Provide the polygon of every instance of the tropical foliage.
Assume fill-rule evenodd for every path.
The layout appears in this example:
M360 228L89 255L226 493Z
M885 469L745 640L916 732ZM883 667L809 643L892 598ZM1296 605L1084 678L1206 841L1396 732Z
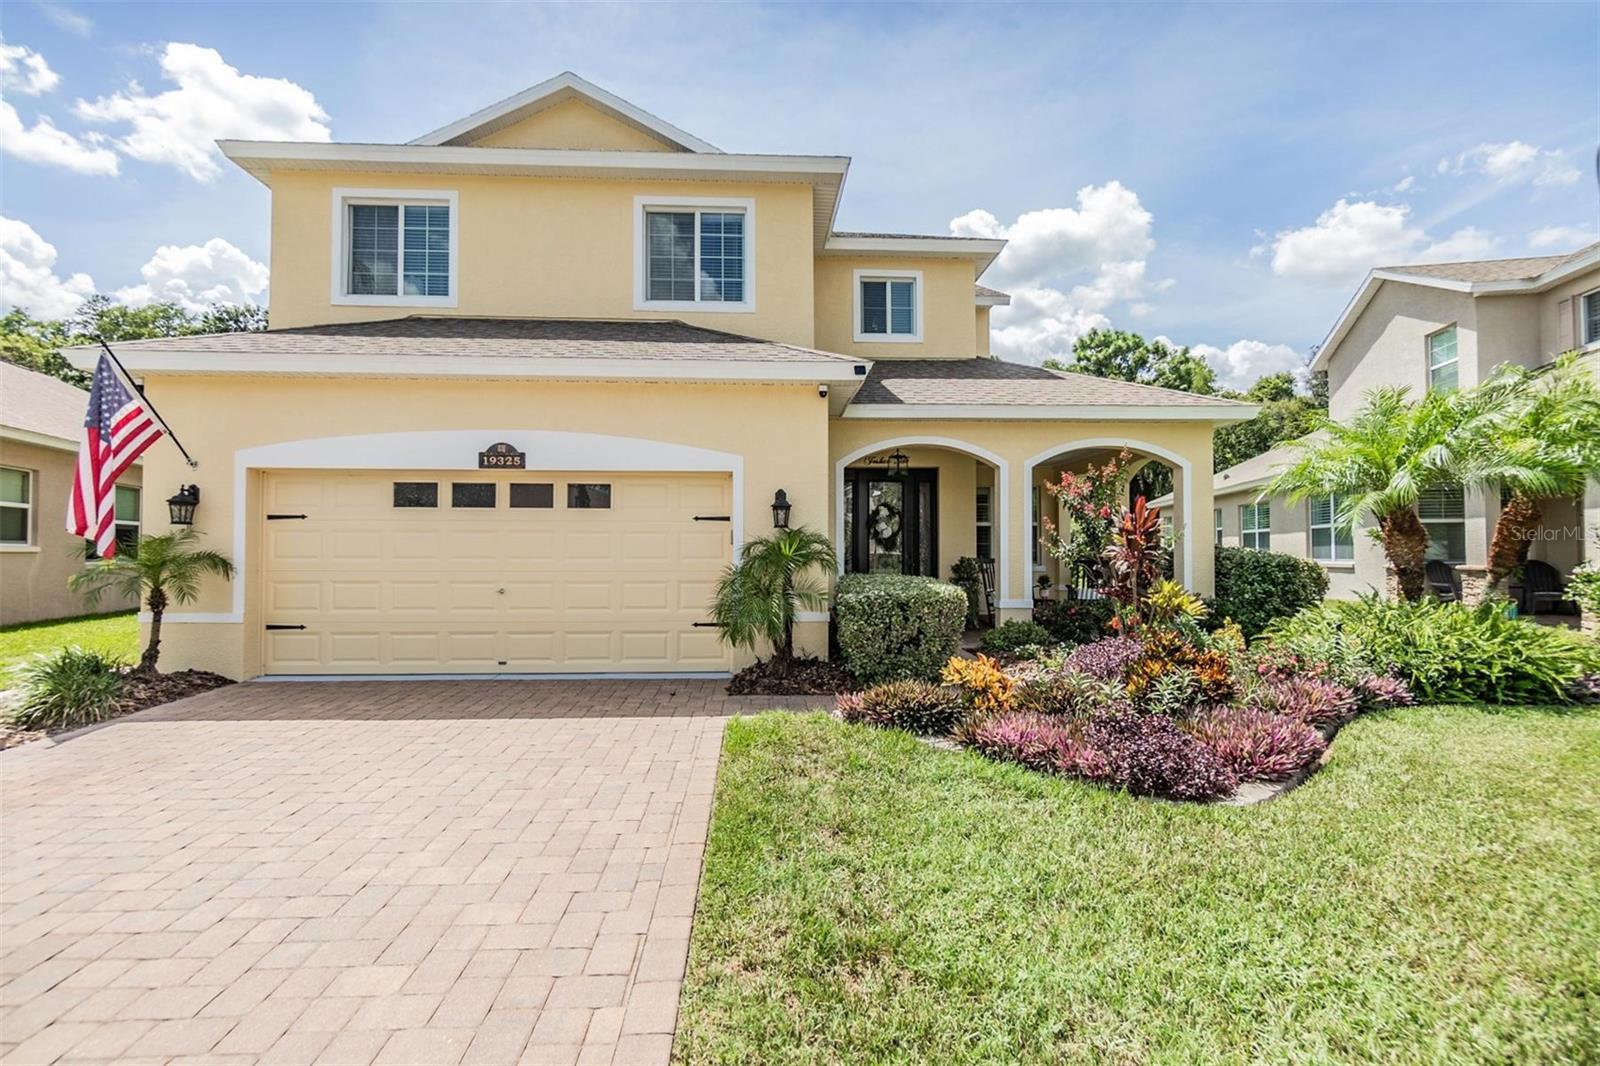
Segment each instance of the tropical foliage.
M107 719L116 713L125 665L120 660L96 650L69 646L26 664L20 671L21 701L10 716L10 723L17 728L28 730L52 730L90 724Z
M711 616L723 640L733 646L753 648L764 639L772 648L775 671L782 677L794 657L793 626L798 609L820 610L826 607L828 592L826 582L819 574L831 573L837 562L828 537L802 526L751 540L744 545L738 562L727 567L713 594Z
M191 527L179 527L171 532L141 537L135 552L119 552L110 559L96 559L68 579L71 588L83 594L92 607L109 591L145 604L151 615L149 638L135 670L140 673L154 673L159 659L164 612L171 603L188 604L197 598L202 580L207 574L230 579L235 572L231 560L212 550L199 548L200 533Z

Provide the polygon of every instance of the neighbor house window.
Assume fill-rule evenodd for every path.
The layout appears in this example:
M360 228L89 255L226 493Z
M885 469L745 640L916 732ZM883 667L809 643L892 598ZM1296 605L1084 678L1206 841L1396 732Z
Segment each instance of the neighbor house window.
M752 201L721 202L694 200L661 203L636 200L640 214L638 278L635 306L644 309L689 305L689 309L714 310L753 310Z
M1457 328L1453 325L1430 335L1427 339L1428 379L1429 389L1441 391L1456 389L1459 378L1459 365L1457 343Z
M857 271L855 275L856 293L856 341L918 341L921 336L920 293L921 273L913 271L893 271L877 273Z
M1417 512L1430 538L1425 558L1455 564L1466 563L1464 489L1460 485L1434 487L1425 491L1418 498Z
M141 490L137 487L117 485L114 490L114 528L118 554L129 556L137 553L141 529L140 522ZM95 559L100 557L94 548L94 541L85 540L86 558Z
M30 471L12 468L0 468L0 544L12 546L26 546L32 544L32 475Z
M1222 545L1223 541L1223 512L1221 508L1214 508L1214 543L1218 546Z
M1260 550L1270 549L1270 533L1271 529L1270 504L1266 501L1239 505L1242 547Z
M335 303L454 306L456 294L456 194L444 193L335 189L337 267L334 297Z
M976 486L975 506L976 544L975 549L977 557L981 559L993 559L993 539L992 486Z
M1580 333L1584 345L1600 342L1600 289L1586 294L1581 299L1581 312Z
M1353 560L1354 529L1336 529L1336 522L1341 506L1341 498L1334 495L1313 498L1309 504L1309 523L1312 559L1322 562L1340 562Z

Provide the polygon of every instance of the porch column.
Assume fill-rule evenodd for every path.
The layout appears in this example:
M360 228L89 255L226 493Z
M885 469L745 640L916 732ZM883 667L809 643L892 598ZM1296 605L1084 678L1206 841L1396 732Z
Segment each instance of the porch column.
M1006 476L997 479L995 508L1006 516L1005 542L1006 549L998 561L996 623L1000 624L1010 620L1027 620L1031 619L1032 531L1034 519L1032 508L1032 485L1040 474L1027 468L1025 457L1012 456Z

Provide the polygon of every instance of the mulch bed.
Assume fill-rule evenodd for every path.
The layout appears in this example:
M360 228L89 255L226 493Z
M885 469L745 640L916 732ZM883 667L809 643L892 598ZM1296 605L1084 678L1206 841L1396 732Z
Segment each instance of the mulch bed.
M858 687L853 678L839 663L812 658L792 659L784 676L778 676L771 660L756 663L735 674L730 680L727 691L731 695L828 695L851 691Z
M115 712L102 722L236 683L216 673L196 670L183 670L168 674L134 675L125 676ZM0 750L83 727L78 725L48 730L24 730L0 721Z

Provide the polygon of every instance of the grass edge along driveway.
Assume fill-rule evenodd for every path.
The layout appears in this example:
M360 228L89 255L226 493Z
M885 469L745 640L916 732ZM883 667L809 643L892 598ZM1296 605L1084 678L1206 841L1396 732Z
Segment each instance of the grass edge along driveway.
M139 629L135 611L90 615L64 619L16 624L0 628L0 679L31 658L73 645L104 652L128 661L136 660L139 652Z
M1600 711L1430 706L1363 717L1340 733L1329 767L1283 799L1250 809L1146 801L923 745L903 734L842 725L820 715L772 714L733 720L727 731L675 1048L677 1061L1516 1061L1520 1063L1594 1061L1600 1041Z

